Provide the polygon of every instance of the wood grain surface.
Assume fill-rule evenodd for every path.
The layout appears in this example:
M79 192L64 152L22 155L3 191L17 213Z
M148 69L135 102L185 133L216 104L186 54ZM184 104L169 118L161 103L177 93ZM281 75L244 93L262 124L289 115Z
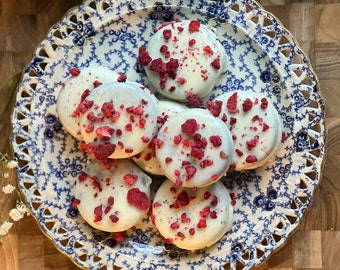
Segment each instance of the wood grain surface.
M275 252L262 264L253 269L260 270L264 269L279 270L315 270L326 269L333 270L340 269L340 134L340 0L261 0L260 3L282 21L285 26L297 39L301 47L309 57L320 81L322 94L326 102L326 120L328 127L328 135L326 145L326 158L322 173L323 177L315 193L314 200L297 229L280 249ZM50 27L61 19L69 8L80 4L81 0L0 0L0 86L11 75L18 70L23 68L30 62L36 47L46 35ZM9 234L0 245L0 270L57 270L78 269L69 258L59 252L52 243L41 231L32 217L26 217L22 221L15 223ZM0 151L7 149L9 144L11 108L7 108L0 126ZM5 199L0 196L0 220L4 219L15 202L15 198ZM9 96L9 88L5 88L0 93L0 112L4 107L5 101ZM12 99L11 106L15 103Z

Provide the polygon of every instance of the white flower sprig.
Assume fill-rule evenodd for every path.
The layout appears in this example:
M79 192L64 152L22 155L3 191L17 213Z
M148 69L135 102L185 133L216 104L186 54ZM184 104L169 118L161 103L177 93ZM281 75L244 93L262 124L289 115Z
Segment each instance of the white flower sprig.
M4 236L6 236L13 225L13 222L19 221L26 215L30 215L28 208L22 200L20 194L17 189L13 183L15 177L13 171L17 166L17 162L13 160L9 160L8 155L0 153L0 186L4 185L2 188L2 193L0 193L0 197L3 196L8 196L13 193L13 191L17 190L17 198L15 208L12 208L9 212L9 219L2 222L0 222L0 244L2 241Z

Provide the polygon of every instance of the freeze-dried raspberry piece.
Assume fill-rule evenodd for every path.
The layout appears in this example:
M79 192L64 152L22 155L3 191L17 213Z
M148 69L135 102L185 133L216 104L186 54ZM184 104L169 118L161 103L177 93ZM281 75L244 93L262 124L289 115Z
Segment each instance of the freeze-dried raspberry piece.
M213 135L209 137L210 142L212 143L214 147L218 147L222 145L222 140L220 136L218 135Z
M181 216L181 222L184 223L190 223L191 219L189 217L188 219L187 213L182 213Z
M187 166L185 169L187 174L188 179L189 179L195 175L197 170L195 166L189 165L191 166Z
M210 65L212 65L210 66L217 70L219 70L221 67L220 62L220 58L218 57L216 58L212 61Z
M91 91L88 89L87 89L82 93L81 98L81 102L85 101L85 99L89 96Z
M165 73L165 69L163 67L164 62L163 62L161 58L156 58L158 59L153 59L150 64L150 70L155 72L158 73L162 71L162 67L164 70L164 71Z
M255 147L259 141L259 137L257 134L253 139L249 140L246 141L247 148L250 152L251 150L251 149Z
M245 160L247 163L253 163L257 162L257 157L254 155L248 155Z
M119 242L122 242L126 237L126 231L122 231L124 232L115 232L113 237L114 237L115 240Z
M185 191L181 191L177 196L176 200L172 205L171 203L170 208L174 208L176 209L189 205L190 201L190 199L187 192Z
M205 53L209 55L213 55L214 53L210 46L206 45L208 46L203 47L204 54Z
M210 208L211 207L207 206L205 207L201 210L199 212L200 216L203 217L207 217L210 213Z
M109 217L112 222L112 223L116 223L120 220L119 219L117 215L110 215Z
M197 147L194 146L191 148L190 155L191 156L194 158L198 158L196 159L201 160L204 156L205 154L204 149Z
M192 47L196 44L196 40L194 39L190 39L188 45L190 46L188 47Z
M179 66L179 62L178 59L172 58L166 63L166 72L169 78L170 77L171 79L175 79L177 74L177 70Z
M104 143L102 144L97 144L94 146L94 150L93 154L95 155L96 159L101 160L103 160L107 158L115 151L117 145L109 143Z
M70 75L74 77L78 76L81 72L79 68L75 67L71 68L69 70Z
M144 192L140 191L140 189L138 188L133 188L129 190L127 194L127 200L129 204L138 208L143 211L148 210L150 205L150 201L148 195Z
M269 129L269 125L264 122L263 121L262 132L264 132Z
M242 107L244 112L248 112L252 108L253 104L252 100L249 98L248 98L243 102Z
M129 185L133 185L138 179L138 175L134 174L133 174L127 173L129 174L125 174L123 177L124 181Z
M73 208L77 208L77 207L81 202L79 199L75 198L72 202L72 206Z
M238 104L237 99L238 95L236 91L234 94L229 97L227 101L227 106L226 104L229 113L231 114L235 114L239 112L238 108L237 107L237 102Z
M262 109L266 109L268 106L268 102L267 98L262 98L261 101L261 107Z
M94 211L95 218L94 222L98 222L102 220L103 212L102 205L100 205L96 207L95 206Z
M112 136L113 132L114 134L114 129L108 126L100 126L102 127L98 127L95 131L95 132L97 135L99 139L104 140L110 140Z
M197 95L190 92L186 94L188 95L187 96L186 99L190 106L194 108L197 107L203 106L204 102L202 98L201 98Z
M214 160L205 159L207 160L202 160L200 163L200 167L203 168L207 167L208 166L212 166L214 162L212 161Z
M112 206L113 204L114 206L114 197L113 196L109 196L108 200L108 204Z
M128 76L123 73L119 73L119 77L117 79L118 82L126 82L127 78L127 77Z
M210 111L213 116L218 117L220 114L222 110L223 101L219 100L214 100L216 101L211 101L207 102L207 107L209 111Z
M206 220L205 218L201 218L198 223L197 225L198 226L196 227L201 229L202 228L206 228L207 227Z
M147 66L152 60L152 59L149 54L145 46L141 46L139 49L138 60L139 65L143 66Z
M174 230L178 229L180 226L177 222L173 222L175 223L171 223L170 226L171 229Z
M172 35L172 31L170 29L166 29L164 30L163 31L163 36L165 40L169 40L170 39Z
M193 33L191 32L195 32L199 31L200 27L200 21L196 20L192 20L189 24L189 28L188 26L190 32Z
M198 130L199 126L196 120L192 118L187 120L181 125L181 129L183 133L189 136L191 136Z

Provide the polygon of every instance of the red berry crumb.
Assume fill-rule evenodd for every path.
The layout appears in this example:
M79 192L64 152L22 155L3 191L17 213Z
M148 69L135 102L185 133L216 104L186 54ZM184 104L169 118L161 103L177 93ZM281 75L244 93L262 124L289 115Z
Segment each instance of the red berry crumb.
M223 102L219 100L215 100L217 101L211 101L207 102L207 107L210 112L213 116L218 117L220 115L222 108L222 106Z
M218 57L216 58L212 61L210 65L212 65L210 66L217 70L219 70L221 67L220 62L220 58Z
M204 102L203 102L202 98L201 98L197 95L190 92L189 94L188 92L186 99L190 106L193 107L198 107L203 106Z
M233 95L228 98L227 103L227 108L229 113L231 114L235 114L239 112L239 110L237 108L237 99L238 95L236 91Z
M133 188L129 190L127 194L127 200L129 204L138 208L141 210L148 210L150 205L150 201L148 195L144 192L140 191L140 189L138 188Z
M189 136L192 136L198 130L199 126L196 120L192 118L191 119L187 119L181 126L181 128L182 132Z
M141 46L139 49L138 60L139 65L143 66L147 66L152 60L152 59L149 54L148 51L147 51L145 46Z
M252 100L249 98L248 98L243 102L242 107L244 112L248 112L252 108L253 104Z
M174 230L178 229L180 226L177 222L173 222L175 223L171 223L170 226L171 229Z
M262 109L266 109L268 106L268 100L266 98L262 98L261 101L261 107Z
M218 147L222 145L222 141L220 136L218 135L213 135L209 137L210 142L212 143L214 147Z
M134 174L133 174L127 173L129 174L125 174L123 177L124 181L129 185L133 185L138 179L138 175Z
M114 239L119 242L121 242L125 239L126 235L126 231L122 231L124 232L115 232L114 235Z
M205 218L201 218L198 223L197 226L197 228L206 228L207 227L206 220Z
M71 76L75 77L79 75L81 71L80 70L80 69L76 67L72 67L74 68L69 69L69 72Z
M194 32L199 31L200 27L200 21L196 20L192 20L189 24L189 30L191 33Z
M108 143L104 143L106 144L97 144L94 146L94 150L93 154L95 155L96 159L101 160L103 160L107 158L115 151L116 145L114 144Z
M245 160L247 163L253 163L257 162L257 157L254 155L248 155Z
M163 36L165 40L169 40L171 38L172 34L172 33L170 29L166 29L164 30L163 31Z
M114 206L114 197L112 196L111 195L108 199L108 204L112 206L113 204Z
M117 223L119 221L119 217L118 219L117 215L110 215L109 217L112 222L113 223Z
M188 195L186 191L183 191L178 194L176 199L174 203L170 205L170 208L178 209L179 208L186 206L190 203L190 200Z
M77 207L80 203L81 201L80 200L75 198L72 203L72 207L74 208L78 208Z
M201 217L207 217L210 213L210 207L208 206L206 207L201 210L200 211L199 213Z
M102 209L102 205L98 205L100 206L95 207L94 212L95 218L94 222L98 222L102 220L103 211Z
M189 165L191 166L187 166L185 169L187 174L188 179L192 178L196 173L197 170L195 166Z

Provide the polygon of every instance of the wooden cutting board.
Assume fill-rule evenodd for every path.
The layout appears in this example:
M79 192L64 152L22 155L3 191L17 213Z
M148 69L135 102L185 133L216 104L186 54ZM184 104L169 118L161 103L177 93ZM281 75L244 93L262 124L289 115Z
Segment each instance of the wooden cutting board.
M301 0L297 1L283 0L261 0L262 5L280 19L283 23L298 40L302 48L309 57L320 81L322 93L326 101L326 119L328 126L328 136L326 146L327 155L322 173L322 180L315 192L314 201L305 215L301 223L282 248L272 254L269 259L253 269L289 270L293 269L298 270L340 269L340 113L340 0ZM51 26L60 20L68 9L81 3L81 0L0 0L0 86L12 74L30 62L36 47L45 36ZM40 230L33 217L27 217L15 224L8 235L0 246L0 270L25 270L78 269L69 258L59 252L52 243ZM9 136L11 129L9 117L11 112L10 108L6 111L4 119L0 124L0 150L4 151L9 144ZM0 196L0 220L3 220L15 202L15 198L9 199ZM0 94L0 111L9 95L9 89L4 89Z

